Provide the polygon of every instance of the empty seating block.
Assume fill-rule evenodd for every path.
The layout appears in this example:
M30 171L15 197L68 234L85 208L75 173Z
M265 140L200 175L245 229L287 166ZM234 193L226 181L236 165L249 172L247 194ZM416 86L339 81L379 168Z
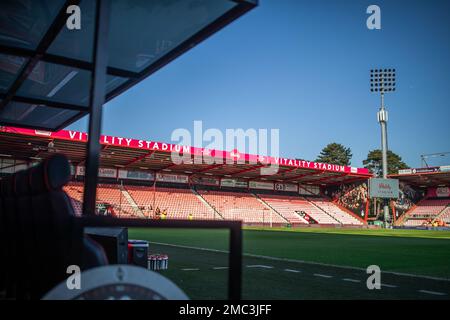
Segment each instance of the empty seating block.
M446 206L450 204L450 199L432 199L428 200L424 200L417 205L413 210L409 212L409 216L412 217L427 217L432 218L434 217L443 210Z
M291 196L271 195L261 195L261 198L265 201L292 223L307 223L307 221L300 217L295 211L303 211L305 212L320 224L339 224L339 223L322 210L318 208L312 204L308 201L300 197Z
M346 212L340 208L335 204L332 202L325 199L311 199L310 201L328 213L332 217L340 222L345 225L362 225L363 223L359 220L350 214Z
M264 223L287 223L284 219L275 212L268 208L257 199L254 195L246 193L199 190L200 193L206 201L218 211L226 220L240 220L246 223L253 223L257 224Z
M406 226L418 226L422 225L426 223L428 219L432 220L448 206L450 205L450 201L449 197L444 199L427 199L422 201L414 208L408 213L408 220L403 224ZM444 213L441 219L445 220L447 213Z
M304 204L303 200L300 204L295 201L300 200L300 199L296 197L286 196L273 195L269 195L263 194L265 195L259 195L261 199L270 205L275 210L287 220L292 224L308 224L308 222L298 215L295 211L306 211L303 205Z
M167 210L167 218L178 219L187 219L190 213L196 219L207 220L220 219L213 210L200 200L198 196L193 193L190 189L162 188L156 188L154 191L153 187L145 186L126 186L126 189L139 207L143 207L144 216L153 216L157 207L162 211Z
M130 204L127 199L123 196L119 186L111 184L98 184L97 189L97 203L106 203L111 205L113 209L113 215L117 216L126 217L131 217L136 216ZM64 190L70 198L76 214L81 214L82 205L83 197L83 191L84 187L83 183L77 182L71 182L66 186L65 185Z
M426 199L422 201L414 208L408 213L408 220L404 224L405 226L414 227L422 225L426 223L428 219L432 220L437 217L437 215L443 211L450 203L450 199L446 198L447 199ZM440 218L446 221L445 218L446 213Z

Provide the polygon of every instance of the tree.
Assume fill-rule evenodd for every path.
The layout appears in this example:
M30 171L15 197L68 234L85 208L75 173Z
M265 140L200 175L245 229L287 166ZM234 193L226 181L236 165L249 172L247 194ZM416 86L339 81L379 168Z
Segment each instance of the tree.
M369 151L368 156L367 154L367 159L363 161L364 167L368 169L378 177L382 176L382 154L381 150L377 149ZM407 164L403 162L401 157L389 150L387 154L388 170L388 174L397 174L399 169L405 169L409 168Z
M337 143L331 143L324 147L315 162L332 163L330 164L344 165L348 166L352 157L351 149L346 147L341 144Z

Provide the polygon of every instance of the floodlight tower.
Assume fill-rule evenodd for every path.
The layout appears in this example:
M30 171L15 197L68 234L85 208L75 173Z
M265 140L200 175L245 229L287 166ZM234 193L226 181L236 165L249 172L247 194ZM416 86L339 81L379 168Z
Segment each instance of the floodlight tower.
M396 69L370 69L370 89L372 93L379 93L381 97L381 106L377 114L377 119L380 124L381 128L381 136L382 158L382 164L383 178L386 179L388 174L387 151L388 153L387 132L388 113L385 108L384 101L384 97L385 93L390 92L394 92L396 89ZM389 218L389 207L387 201L385 201L384 208L384 218L385 226L387 225Z

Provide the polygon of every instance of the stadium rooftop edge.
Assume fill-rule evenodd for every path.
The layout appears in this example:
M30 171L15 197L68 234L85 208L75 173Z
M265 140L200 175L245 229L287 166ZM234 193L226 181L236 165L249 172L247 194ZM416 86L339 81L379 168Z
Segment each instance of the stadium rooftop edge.
M320 163L311 161L252 155L241 153L237 150L229 151L212 150L192 147L188 147L152 141L102 135L100 139L101 146L100 161L100 167L120 168L132 170L144 170L191 175L266 181L271 182L283 182L318 185L325 185L347 183L365 180L372 176L366 168L360 168ZM82 132L63 130L56 132L10 127L0 127L0 156L33 162L46 158L57 152L62 152L67 156L73 165L84 165L88 135ZM191 160L180 164L175 164L171 157L172 151L190 155ZM279 164L278 173L271 175L262 175L260 169L275 164ZM202 159L197 161L196 156Z

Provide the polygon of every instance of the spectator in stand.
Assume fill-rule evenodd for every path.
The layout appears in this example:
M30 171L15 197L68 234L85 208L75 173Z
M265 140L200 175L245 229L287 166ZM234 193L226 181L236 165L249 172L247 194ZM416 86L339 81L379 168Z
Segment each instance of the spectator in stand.
M338 190L337 190L332 194L332 198L339 204L349 209L358 214L365 211L365 206L368 199L367 183L363 183L361 184L355 184L341 185Z
M189 213L188 217L189 218L187 219L192 221L193 219L193 214L191 213Z

